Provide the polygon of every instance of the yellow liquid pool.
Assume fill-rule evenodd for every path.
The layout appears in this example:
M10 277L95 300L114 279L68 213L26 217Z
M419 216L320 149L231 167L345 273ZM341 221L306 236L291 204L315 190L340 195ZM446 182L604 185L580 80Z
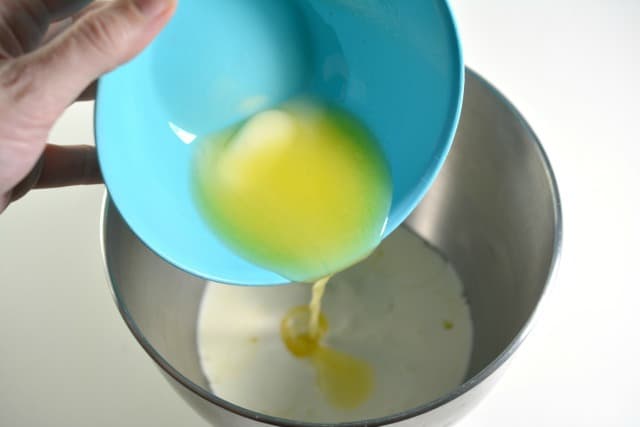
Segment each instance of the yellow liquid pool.
M308 358L316 370L316 383L329 402L336 407L344 409L352 409L357 407L367 400L374 388L374 377L372 367L365 361L331 348L321 342L328 330L329 326L327 319L321 311L321 302L325 287L330 277L326 277L314 283L312 299L308 306L297 306L289 310L281 322L280 333L283 341L290 353L299 358Z
M216 134L199 138L195 159L194 178L196 199L202 213L216 235L232 250L249 261L277 273L290 280L311 282L342 270L363 259L379 244L386 221L391 201L390 173L380 148L368 130L356 119L345 111L315 101L297 100L255 115L246 121Z
M303 339L308 329L310 286L306 284L266 287L228 286L212 283L207 285L201 301L197 334L199 361L210 388L221 398L252 411L286 419L333 425L380 417L409 410L446 394L463 382L468 371L473 339L473 330L469 308L465 300L463 283L441 254L408 229L400 228L385 240L369 258L356 267L335 276L328 282L322 303L321 340ZM348 355L347 360L360 363L333 362L319 346ZM366 367L352 370L353 365Z

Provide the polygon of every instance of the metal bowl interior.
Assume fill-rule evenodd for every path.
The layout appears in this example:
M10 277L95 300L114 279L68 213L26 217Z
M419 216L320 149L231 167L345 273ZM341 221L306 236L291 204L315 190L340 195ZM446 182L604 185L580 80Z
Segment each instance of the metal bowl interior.
M498 92L474 72L467 70L465 97L461 120L453 147L439 176L427 195L405 224L441 251L452 263L463 281L474 324L474 337L472 357L465 382L448 394L409 411L378 419L341 424L345 426L412 425L448 425L469 411L484 395L503 366L525 337L555 267L561 240L561 215L559 194L550 164L537 138L516 109ZM145 350L160 367L176 390L201 414L217 426L259 426L267 424L286 426L305 426L313 424L267 416L239 407L212 394L199 365L196 343L196 327L199 304L206 282L175 268L164 261L145 246L128 227L107 196L104 207L102 230L104 256L115 301L127 325Z

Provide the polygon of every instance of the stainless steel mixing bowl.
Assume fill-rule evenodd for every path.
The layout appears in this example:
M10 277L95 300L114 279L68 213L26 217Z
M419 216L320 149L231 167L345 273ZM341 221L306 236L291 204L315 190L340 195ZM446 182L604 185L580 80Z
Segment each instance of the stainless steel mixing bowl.
M463 281L474 324L474 341L470 365L465 382L451 392L412 410L379 419L343 424L347 426L446 426L456 421L475 406L493 384L511 356L523 340L553 272L558 254L561 236L561 216L558 192L550 165L535 135L512 105L490 85L476 74L468 69L462 118L452 150L434 186L406 224L443 252L453 264ZM116 303L127 325L145 350L158 365L170 383L191 406L214 425L220 427L255 427L268 425L305 426L309 424L262 415L220 399L209 391L198 361L196 342L196 323L199 304L205 285L203 280L189 275L166 263L143 245L123 221L108 197L104 206L102 229L105 261Z

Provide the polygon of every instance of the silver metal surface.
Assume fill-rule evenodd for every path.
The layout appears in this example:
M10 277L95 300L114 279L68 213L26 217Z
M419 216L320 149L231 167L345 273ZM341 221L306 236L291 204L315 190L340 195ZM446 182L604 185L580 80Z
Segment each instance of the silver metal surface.
M452 150L434 186L406 224L443 252L453 264L463 281L474 324L474 343L471 363L466 381L448 395L407 412L365 422L340 424L346 426L445 426L453 423L475 406L496 380L505 363L523 340L554 269L561 239L561 217L559 196L551 168L536 137L515 109L493 88L475 73L467 70L465 97L460 125ZM116 303L131 331L180 395L205 418L218 427L249 427L269 425L304 426L308 424L261 415L224 401L210 393L199 365L196 348L196 327L199 302L204 288L204 280L189 275L167 264L143 245L126 225L108 198L105 202L102 225L104 256Z

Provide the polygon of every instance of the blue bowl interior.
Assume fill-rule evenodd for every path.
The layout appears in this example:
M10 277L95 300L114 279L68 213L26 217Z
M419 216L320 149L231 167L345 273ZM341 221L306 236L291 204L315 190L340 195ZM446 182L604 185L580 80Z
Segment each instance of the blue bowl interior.
M391 168L393 183L393 200L386 235L399 226L427 191L448 152L459 115L462 98L463 70L459 42L449 7L444 0L402 0L387 2L375 0L192 0L180 2L174 18L154 42L134 60L100 79L96 108L96 139L100 164L110 195L132 230L155 252L181 269L215 281L249 285L286 283L286 279L237 257L218 240L196 210L191 189L192 142L196 136L216 131L298 94L318 95L351 111L367 124L381 143Z

